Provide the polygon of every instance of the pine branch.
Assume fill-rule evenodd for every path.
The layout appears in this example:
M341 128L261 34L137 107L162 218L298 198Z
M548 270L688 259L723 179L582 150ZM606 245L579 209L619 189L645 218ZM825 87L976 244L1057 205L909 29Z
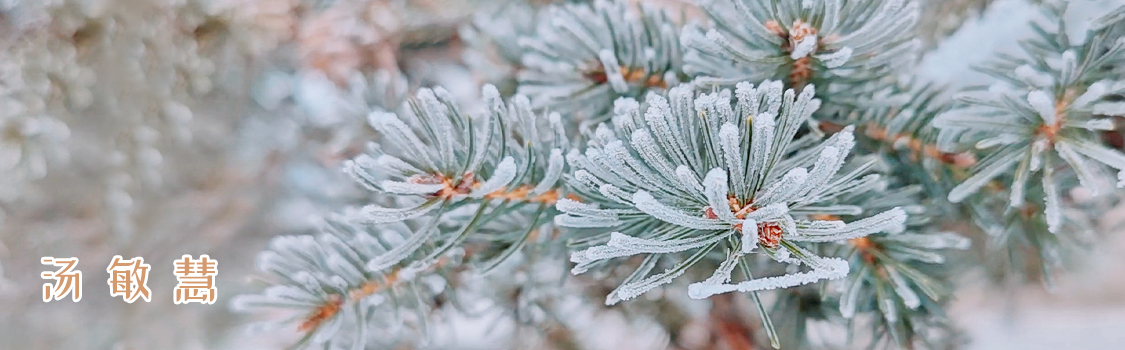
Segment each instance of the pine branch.
M835 201L839 196L868 189L880 183L876 174L859 178L870 164L862 165L844 175L836 176L853 144L850 127L821 144L787 157L797 145L811 145L812 140L793 141L797 130L819 106L809 86L798 96L794 90L782 91L780 82L765 82L757 87L741 82L732 101L730 90L695 96L687 86L674 87L666 96L649 95L643 120L639 102L619 100L612 126L601 124L584 155L574 151L568 158L574 169L567 181L582 202L563 200L556 205L565 214L555 218L558 225L578 228L603 227L612 230L589 239L571 257L576 275L615 258L648 253L650 258L605 300L608 305L627 300L673 280L719 245L725 243L728 257L708 280L690 285L688 295L695 299L733 291L751 291L780 288L844 277L848 267L843 260L816 256L798 244L836 241L868 235L878 231L899 231L906 215L899 207L848 223L815 219L817 214L860 215L860 208ZM778 262L809 265L810 271L750 280L730 285L731 272L744 256L757 248ZM671 269L648 277L660 254L684 254L694 251ZM661 148L666 154L654 153Z
M519 43L524 50L521 61L524 67L518 74L519 86L517 91L531 98L533 107L557 111L574 120L593 125L608 117L613 101L619 97L639 98L649 91L660 91L687 78L681 71L681 52L678 26L660 9L643 5L637 10L626 0L596 0L589 4L558 4L542 9L538 15L539 24L534 36L521 37Z
M444 281L450 269L456 269L464 253L440 257L434 261L419 260L409 263L403 263L384 270L369 270L367 261L394 249L393 242L405 239L411 234L401 225L391 225L373 233L361 227L337 219L328 222L322 235L284 236L271 240L269 249L260 254L258 260L259 269L270 274L271 285L260 295L239 295L231 304L236 311L253 312L277 308L293 310L296 317L282 323L296 322L295 331L306 333L296 347L318 347L327 343L346 344L353 349L362 349L368 341L367 333L379 329L383 322L403 322L401 312L425 314L435 296L444 292L442 288L433 288L435 279ZM425 332L424 318L420 318L419 330Z
M685 57L685 72L697 76L697 83L727 85L744 80L778 79L786 82L786 86L799 89L808 84L818 86L817 92L833 112L837 106L857 106L862 99L893 84L889 77L909 66L921 43L912 39L911 33L918 14L917 2L900 0L892 1L786 0L765 2L744 0L714 0L701 2L701 6L712 20L711 28L706 30L690 25L684 28L683 39L689 50Z
M1064 189L1054 175L1057 170L1048 165L1054 163L1064 163L1075 173L1082 186L1097 193L1103 165L1119 170L1118 177L1125 179L1125 154L1101 146L1097 133L1115 128L1114 123L1105 116L1125 114L1125 110L1116 110L1119 103L1105 98L1125 92L1125 83L1105 74L1106 68L1125 61L1125 39L1103 31L1094 31L1086 43L1073 46L1067 42L1061 17L1063 9L1047 4L1047 10L1059 18L1055 29L1038 28L1041 35L1028 41L1023 45L1034 60L1012 57L1006 57L981 69L1013 85L994 85L987 90L976 88L958 95L962 107L945 113L935 119L934 125L941 129L942 149L966 148L970 144L987 155L971 170L973 175L949 192L949 201L960 202L994 179L1015 168L1013 176L1005 179L1012 189L1008 203L1014 208L1023 207L1030 177L1036 173L1043 173L1046 207L1045 212L1049 230L1057 233L1062 223L1061 193ZM1046 57L1058 58L1058 65L1047 64ZM1115 42L1103 49L1102 42ZM1006 74L1012 71L1016 73L1013 78ZM1087 160L1093 160L1100 164L1090 164Z
M505 106L494 87L486 85L484 92L488 115L466 118L444 90L421 90L411 102L411 125L390 113L375 112L369 117L371 125L382 133L385 147L373 147L374 155L363 155L345 165L346 171L368 189L400 198L401 207L390 208L379 205L368 205L362 209L362 221L371 224L405 221L429 222L400 246L383 256L369 262L371 269L379 270L398 263L429 241L440 243L425 259L431 260L472 239L488 233L506 233L515 230L526 232L521 236L489 243L490 247L499 251L482 266L490 268L520 249L539 224L553 217L551 208L563 195L560 180L565 170L563 152L570 148L559 115L553 112L544 123L532 110L526 97L518 96ZM442 226L459 227L450 232Z

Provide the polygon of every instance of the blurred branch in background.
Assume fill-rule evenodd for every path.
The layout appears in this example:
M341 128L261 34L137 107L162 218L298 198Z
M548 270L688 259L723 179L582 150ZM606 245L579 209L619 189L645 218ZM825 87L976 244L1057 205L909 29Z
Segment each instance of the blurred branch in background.
M1109 168L1122 169L1124 7L1119 0L776 0L0 0L0 349L270 349L291 347L373 349L608 349L1017 348L1104 347L1106 325L1123 324L1120 275L1120 196ZM186 253L220 260L215 305L173 305L171 261ZM146 258L154 301L129 304L108 296L105 267L114 255ZM41 302L42 256L78 257L84 285L82 302ZM800 275L833 280L773 291L769 286L802 284ZM794 199L763 206L757 190L768 200L794 190ZM824 181L823 193L803 189L806 179Z

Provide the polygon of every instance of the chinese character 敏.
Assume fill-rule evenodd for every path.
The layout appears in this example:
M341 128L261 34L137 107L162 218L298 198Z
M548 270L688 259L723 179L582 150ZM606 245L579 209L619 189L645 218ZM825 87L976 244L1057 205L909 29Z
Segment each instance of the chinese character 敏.
M78 258L58 259L51 257L42 257L41 263L47 265L52 265L61 268L57 271L53 272L46 271L41 273L42 279L55 279L54 286L50 283L44 283L43 288L43 298L44 302L48 302L52 300L60 300L68 294L71 294L72 301L77 302L81 299L82 282L81 280L82 276L81 271L74 270L79 260Z
M174 273L178 281L174 294L174 303L179 304L193 302L212 304L217 296L217 289L214 283L214 277L217 273L217 261L210 259L208 255L204 254L198 259L194 259L189 255L184 254L182 258L174 261Z
M106 269L110 276L107 282L111 288L111 296L122 296L126 302L132 303L139 297L144 299L146 302L150 302L150 291L147 285L147 276L151 265L143 263L143 258L139 257L128 260L123 260L121 256L117 255L113 259L111 263Z

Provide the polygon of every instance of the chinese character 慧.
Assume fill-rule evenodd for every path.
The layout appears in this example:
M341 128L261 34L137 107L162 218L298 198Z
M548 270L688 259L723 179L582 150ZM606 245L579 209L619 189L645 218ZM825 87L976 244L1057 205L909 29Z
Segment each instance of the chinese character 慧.
M174 291L174 303L179 304L193 302L212 304L216 298L217 292L214 282L214 277L217 273L217 261L210 259L208 255L204 254L197 260L185 254L182 258L174 261L174 273L178 281Z

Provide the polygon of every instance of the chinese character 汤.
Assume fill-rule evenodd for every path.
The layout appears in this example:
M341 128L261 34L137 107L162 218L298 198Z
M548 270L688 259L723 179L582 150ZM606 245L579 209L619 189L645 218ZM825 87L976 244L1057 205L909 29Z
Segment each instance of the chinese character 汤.
M181 259L174 260L174 273L177 278L178 282L174 292L174 303L179 304L193 302L212 304L215 300L217 293L217 289L214 283L214 277L217 273L217 261L210 259L208 255L204 254L198 259L193 259L190 255L184 254Z
M58 259L51 257L42 257L41 263L47 265L52 265L61 268L53 273L46 271L41 273L42 279L54 279L56 284L44 283L43 288L43 298L44 302L48 302L52 300L60 300L68 294L71 294L72 301L77 302L81 299L81 278L82 276L81 271L74 270L79 260L78 258Z

